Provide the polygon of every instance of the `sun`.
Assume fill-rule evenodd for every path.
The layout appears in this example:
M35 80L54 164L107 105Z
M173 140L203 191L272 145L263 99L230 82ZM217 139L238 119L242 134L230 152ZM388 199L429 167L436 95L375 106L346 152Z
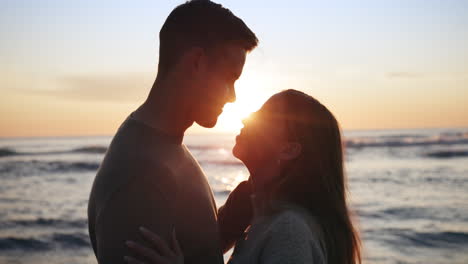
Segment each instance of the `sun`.
M236 89L236 102L227 104L224 107L223 113L219 116L217 126L218 130L225 132L229 132L236 133L243 127L242 120L250 115L249 114L258 110L266 100L269 96L259 91L255 91L242 88L244 87L240 87Z

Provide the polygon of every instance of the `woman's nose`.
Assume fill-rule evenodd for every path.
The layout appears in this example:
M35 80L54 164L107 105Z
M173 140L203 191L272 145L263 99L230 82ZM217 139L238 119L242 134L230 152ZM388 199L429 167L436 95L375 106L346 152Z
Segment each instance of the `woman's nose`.
M246 117L242 119L242 123L245 127L247 125L252 121L253 117L254 114L252 113L250 114Z

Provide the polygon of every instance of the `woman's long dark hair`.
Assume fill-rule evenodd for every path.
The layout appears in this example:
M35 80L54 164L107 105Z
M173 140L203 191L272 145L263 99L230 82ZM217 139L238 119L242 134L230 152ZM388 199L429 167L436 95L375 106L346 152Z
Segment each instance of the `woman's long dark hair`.
M272 186L271 192L272 198L285 200L306 208L317 218L323 230L325 246L328 263L351 264L361 263L361 247L359 235L352 222L347 202L347 182L344 171L342 142L339 125L332 113L324 106L311 96L296 90L285 90L273 96L283 105L280 115L288 128L288 140L301 143L302 149L301 156L284 166L282 179Z

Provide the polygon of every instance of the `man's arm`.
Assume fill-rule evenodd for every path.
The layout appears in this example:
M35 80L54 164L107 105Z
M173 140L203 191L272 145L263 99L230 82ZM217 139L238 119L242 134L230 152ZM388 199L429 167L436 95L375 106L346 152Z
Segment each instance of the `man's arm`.
M163 194L156 185L151 177L166 177L165 173L170 173L158 168L154 174L146 173L135 175L133 179L114 194L106 204L98 218L96 225L97 251L97 255L99 263L124 263L123 257L126 255L132 256L132 254L125 245L125 241L130 240L145 243L139 234L138 229L141 226L146 227L163 238L166 242L170 242L174 211L173 204Z
M238 238L242 235L244 231L250 223L253 215L253 211L250 197L251 193L251 187L249 181L244 181L239 184L230 194L225 204L218 209L218 222L220 234L221 248L224 253L228 251L234 244Z

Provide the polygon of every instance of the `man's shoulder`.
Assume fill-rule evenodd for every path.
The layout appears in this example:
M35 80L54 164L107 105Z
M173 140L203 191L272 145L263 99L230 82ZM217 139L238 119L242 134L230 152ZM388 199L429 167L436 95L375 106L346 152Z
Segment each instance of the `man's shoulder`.
M178 188L173 172L164 162L153 156L137 153L120 153L108 152L101 165L96 175L93 185L92 192L92 197L96 206L97 211L101 211L109 201L119 196L125 196L134 191L138 192L142 195L154 193L158 193L166 197L175 194Z
M129 116L121 125L111 142L97 173L95 182L100 182L103 190L109 194L117 189L123 188L131 182L135 184L145 184L158 186L171 189L177 184L173 176L177 173L176 169L182 164L185 157L185 152L181 144L176 144L166 139L164 135L160 135L153 129Z
M139 161L143 165L148 162L159 161L164 163L164 160L170 158L178 153L182 152L182 137L169 136L153 128L148 125L129 116L121 125L112 140L106 154L106 158L122 159Z
M177 183L175 179L174 174L170 168L163 162L153 158L151 159L132 158L121 162L127 164L113 164L107 165L103 163L103 165L98 172L96 176L96 180L100 180L105 184L104 188L110 193L123 192L133 186L138 186L142 189L157 190L163 193L167 192L174 192L177 188Z

